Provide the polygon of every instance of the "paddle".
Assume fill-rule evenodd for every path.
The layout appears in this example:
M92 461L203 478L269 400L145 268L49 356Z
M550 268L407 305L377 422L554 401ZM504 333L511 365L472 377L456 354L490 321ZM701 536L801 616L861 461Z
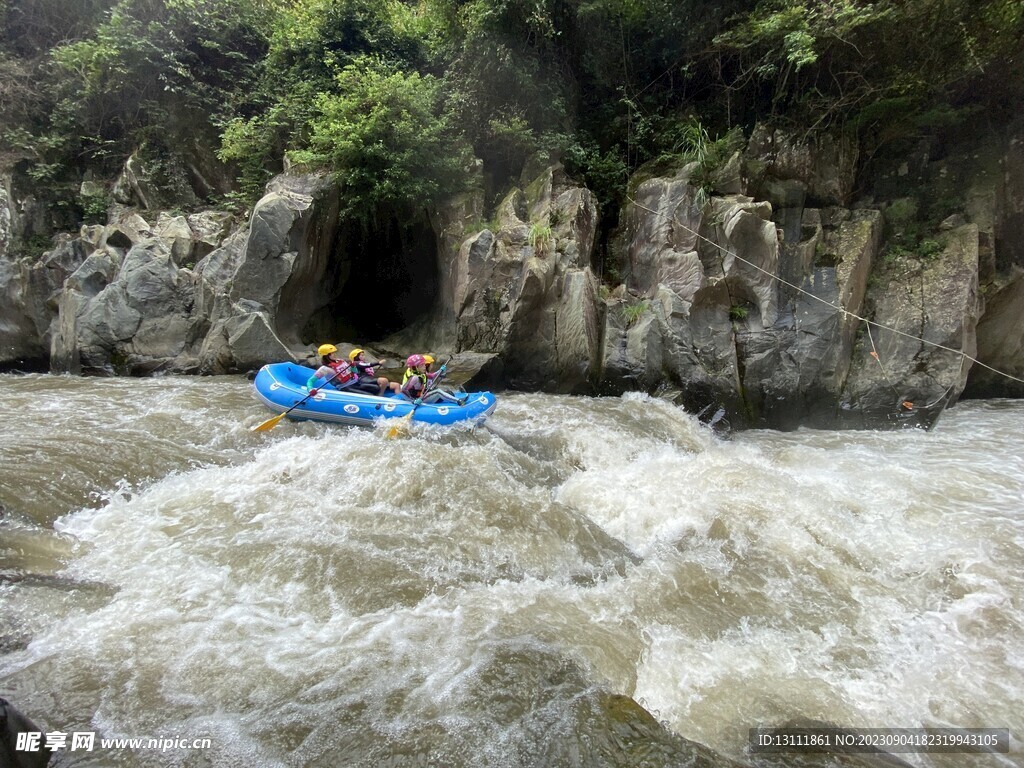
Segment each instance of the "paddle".
M407 427L413 416L416 410L422 403L422 401L431 390L435 388L437 384L445 374L447 364L451 362L454 356L450 355L449 360L442 365L443 374L440 370L439 374L427 383L418 399L420 402L415 403L413 407L408 413L397 419L395 424L388 430L387 437L392 438L397 437L400 432Z
M272 429L285 417L293 410L313 396L314 390L321 389L316 387L304 397L282 413L277 415L254 427L249 431L258 432L264 432ZM331 383L341 375L342 371L337 371L321 388Z

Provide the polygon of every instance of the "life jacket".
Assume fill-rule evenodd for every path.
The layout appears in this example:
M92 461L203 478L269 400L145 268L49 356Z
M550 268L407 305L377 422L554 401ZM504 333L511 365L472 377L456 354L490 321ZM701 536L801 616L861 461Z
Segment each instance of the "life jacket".
M352 365L355 369L360 377L375 377L375 368L381 364L379 363L370 363L358 361L354 361Z
M433 381L439 373L435 372L426 372L422 374L414 372L412 369L408 368L405 371L402 382L403 386L407 383L409 379L415 376L423 380L425 386L428 381Z
M334 367L327 365L321 365L307 381L306 386L309 389L324 387L329 383L336 388L341 386L340 377L334 378L337 372Z
M334 382L336 384L343 384L351 381L357 378L348 361L341 360L339 361L332 361L330 364L331 369L338 375Z
M420 374L415 372L411 369L407 368L403 378L402 389L402 393L411 396L416 396L425 389L427 381L427 374ZM419 384L411 383L415 380L419 380Z

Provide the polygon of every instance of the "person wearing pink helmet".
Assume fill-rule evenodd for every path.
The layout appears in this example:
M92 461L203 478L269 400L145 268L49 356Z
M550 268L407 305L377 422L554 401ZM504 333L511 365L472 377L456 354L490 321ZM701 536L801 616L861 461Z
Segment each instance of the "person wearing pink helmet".
M414 354L407 359L407 367L404 377L401 391L406 397L419 403L421 401L430 403L444 401L460 404L464 402L453 395L436 388L430 388L438 378L444 376L447 367L443 365L437 372L429 372L429 364L434 361L433 357L428 355Z
M426 362L424 356L420 354L412 354L406 360L407 367L403 377L401 388L401 393L410 399L417 400L422 396L430 380L430 376L426 370Z

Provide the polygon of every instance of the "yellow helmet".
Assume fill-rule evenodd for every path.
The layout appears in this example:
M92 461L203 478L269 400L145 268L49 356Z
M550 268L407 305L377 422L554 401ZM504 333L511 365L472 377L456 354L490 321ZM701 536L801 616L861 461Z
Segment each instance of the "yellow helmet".
M349 353L349 360L354 361L360 355L364 353L364 349L356 348Z
M424 360L427 365L431 365L435 362L435 358L432 356L428 354L424 354L423 357Z
M332 344L327 343L319 346L317 352L319 355L323 356L331 354L337 351L337 347Z

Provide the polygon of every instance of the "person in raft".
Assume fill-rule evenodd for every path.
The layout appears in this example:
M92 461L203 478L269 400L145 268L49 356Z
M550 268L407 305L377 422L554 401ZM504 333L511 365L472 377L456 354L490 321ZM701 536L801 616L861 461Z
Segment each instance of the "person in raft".
M402 394L416 403L424 402L428 403L447 402L461 404L460 400L451 394L435 388L428 391L429 387L440 377L446 373L446 366L442 365L438 371L432 373L428 371L428 358L433 363L433 358L428 355L413 354L407 360L407 369L403 378Z
M307 381L306 385L311 396L315 396L321 387L328 383L339 389L351 387L358 382L358 378L347 360L334 358L338 351L336 346L332 344L321 344L317 351L321 358L321 364L314 373Z
M435 389L438 394L434 400L437 401L443 400L455 403L459 405L464 405L469 396L465 392L459 391L454 393L447 390ZM424 359L428 376L432 375L431 368L435 361L434 357L428 354L423 354ZM446 364L442 364L441 368L434 375L443 378L446 373Z
M383 359L372 363L365 360L364 350L355 347L349 354L349 360L359 380L355 386L357 390L381 396L389 389L393 392L397 393L401 391L401 386L396 382L390 382L388 378L383 376L375 377L375 369L387 362Z

